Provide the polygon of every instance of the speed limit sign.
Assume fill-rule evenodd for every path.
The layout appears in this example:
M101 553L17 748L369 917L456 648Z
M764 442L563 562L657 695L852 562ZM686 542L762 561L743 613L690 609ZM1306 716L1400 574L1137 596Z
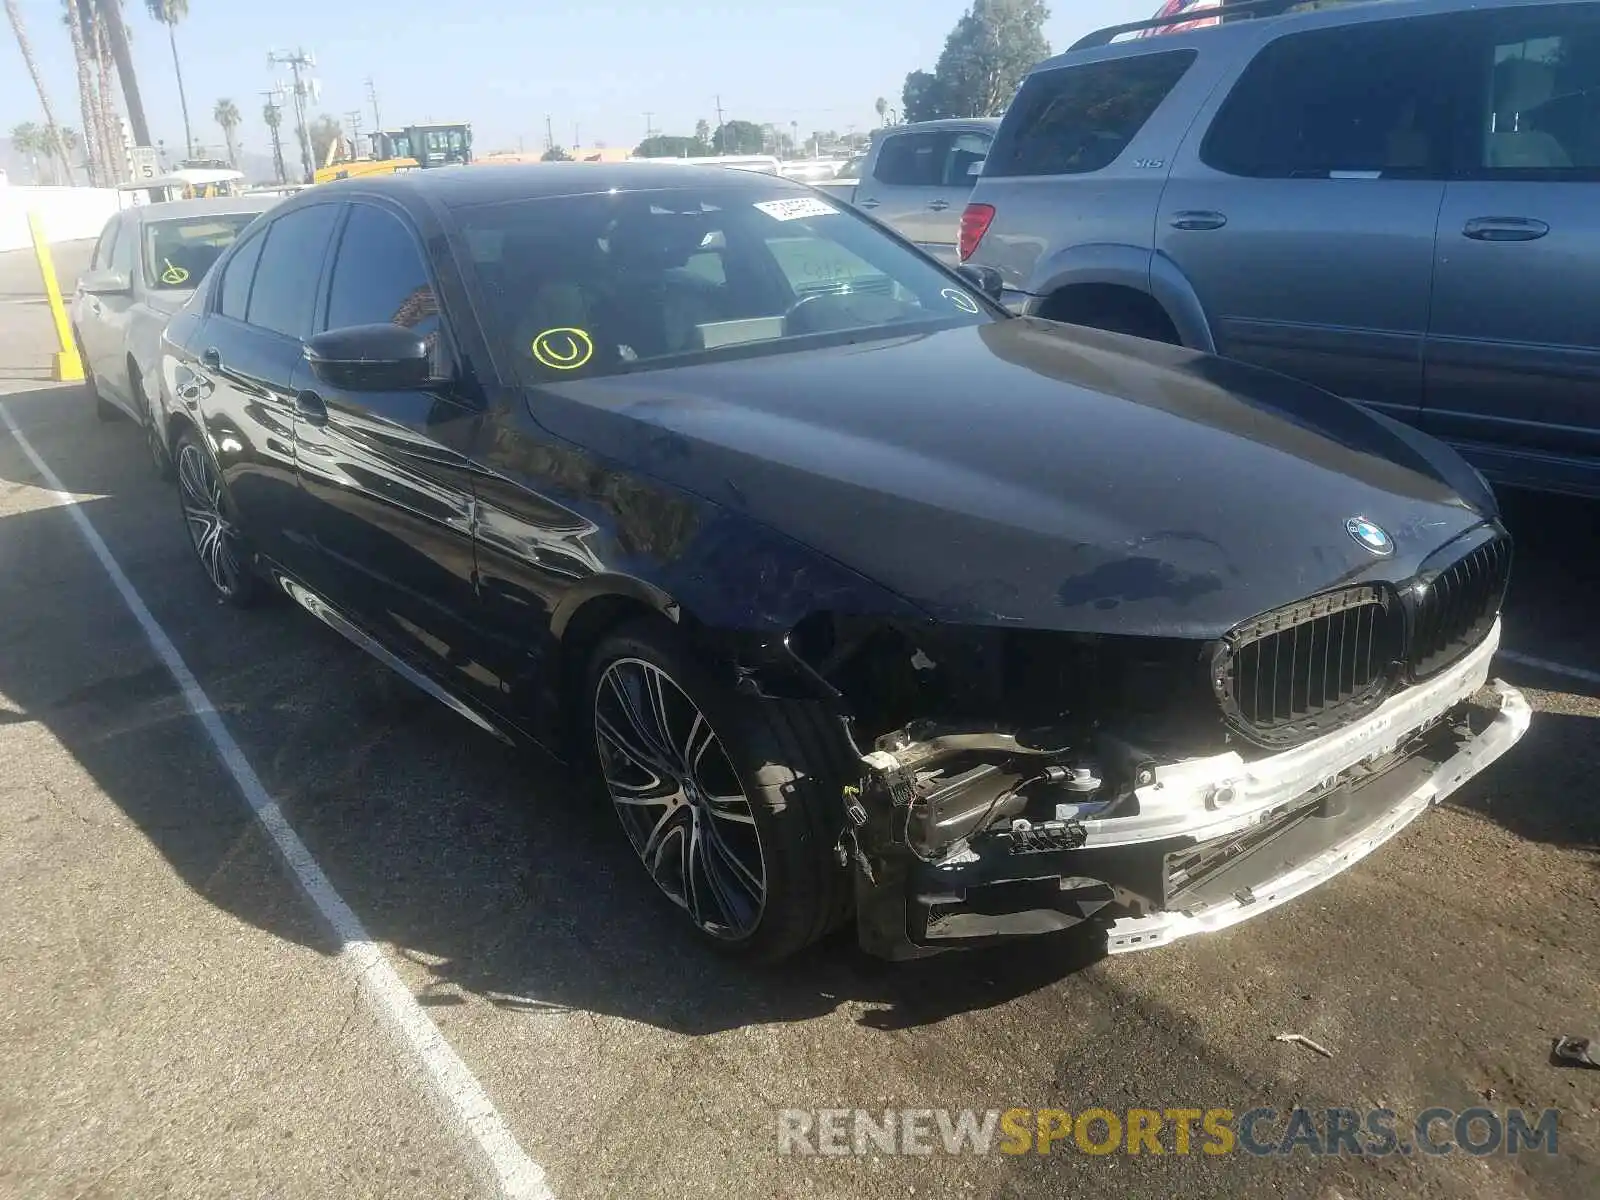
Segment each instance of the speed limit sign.
M161 173L158 151L152 147L137 146L130 149L129 156L132 178L135 183L145 183L157 179Z

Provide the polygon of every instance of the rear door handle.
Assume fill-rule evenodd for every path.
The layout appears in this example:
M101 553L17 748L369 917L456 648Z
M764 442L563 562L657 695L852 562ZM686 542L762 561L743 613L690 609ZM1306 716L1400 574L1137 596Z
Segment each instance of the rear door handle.
M1170 224L1175 229L1189 231L1207 231L1219 229L1225 226L1228 221L1224 213L1206 210L1185 210L1175 212L1170 219Z
M858 201L856 204L857 207L868 209L879 207L880 202L876 199L868 198Z
M201 355L201 364L211 370L220 372L222 365L222 360L220 352L217 348L213 347L205 350Z
M1463 229L1463 236L1475 240L1493 242L1515 242L1536 240L1544 237L1551 231L1548 223L1537 219L1514 217L1482 217L1468 220Z
M314 426L327 425L328 415L326 404L319 395L311 391L300 391L295 398L295 409L297 417Z
M929 203L927 207L932 211L942 211L947 210L950 206L949 201L942 199L937 199Z

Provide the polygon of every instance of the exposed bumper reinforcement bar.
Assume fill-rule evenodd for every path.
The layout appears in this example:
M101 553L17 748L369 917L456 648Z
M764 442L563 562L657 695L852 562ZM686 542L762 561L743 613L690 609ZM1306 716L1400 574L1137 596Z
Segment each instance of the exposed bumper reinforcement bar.
M1247 901L1235 897L1197 909L1161 912L1146 917L1118 919L1111 924L1107 936L1108 953L1124 953L1154 948L1191 935L1227 928L1265 913L1317 887L1348 868L1396 836L1417 817L1485 769L1523 736L1531 721L1531 708L1520 691L1498 680L1492 684L1500 699L1500 709L1487 728L1434 770L1398 803L1384 811L1378 818L1304 862L1274 877L1252 885Z

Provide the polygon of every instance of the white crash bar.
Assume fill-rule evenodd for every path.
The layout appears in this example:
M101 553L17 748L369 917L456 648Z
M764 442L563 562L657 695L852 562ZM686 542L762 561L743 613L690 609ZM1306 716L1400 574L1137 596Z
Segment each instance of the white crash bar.
M1492 686L1499 696L1500 710L1489 726L1434 771L1430 777L1373 822L1299 866L1251 888L1253 898L1247 904L1233 898L1203 908L1115 920L1108 932L1108 952L1118 954L1154 948L1187 936L1227 928L1260 915L1324 883L1390 840L1415 818L1464 784L1503 754L1525 734L1531 720L1531 708L1521 692L1497 679Z

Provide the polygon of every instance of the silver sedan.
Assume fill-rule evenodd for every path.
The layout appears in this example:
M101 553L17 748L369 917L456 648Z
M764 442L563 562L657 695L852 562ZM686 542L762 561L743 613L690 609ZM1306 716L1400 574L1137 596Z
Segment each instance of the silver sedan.
M145 427L156 466L165 475L171 467L151 416L151 400L159 373L159 339L170 317L185 304L210 267L256 217L280 201L280 196L268 195L168 202L132 207L113 215L102 231L88 271L79 280L71 304L72 327L99 415L106 420L126 414Z

